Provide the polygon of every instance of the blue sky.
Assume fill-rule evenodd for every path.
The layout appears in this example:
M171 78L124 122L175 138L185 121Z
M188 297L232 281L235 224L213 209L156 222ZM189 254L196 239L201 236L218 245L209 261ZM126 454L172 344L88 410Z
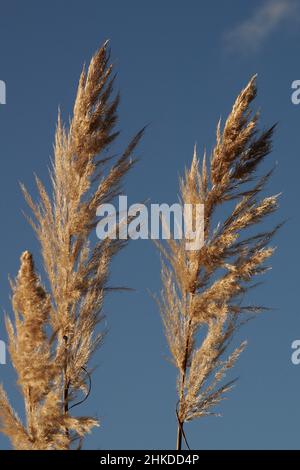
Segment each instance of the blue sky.
M300 338L299 302L299 249L299 141L300 107L291 103L291 83L300 78L299 62L300 2L289 0L259 1L217 0L109 1L54 1L49 2L0 0L0 77L7 85L7 105L0 105L0 209L1 213L0 276L0 306L10 313L8 274L16 275L20 253L29 248L37 258L40 249L22 213L25 207L17 182L23 181L35 195L33 176L34 171L47 183L58 105L67 121L70 114L81 67L105 39L111 39L112 56L118 70L118 86L121 92L119 149L142 126L149 124L145 138L139 148L140 161L126 181L126 192L130 201L177 202L178 175L191 160L194 142L200 151L213 145L216 124L220 116L226 117L236 95L254 73L258 73L259 92L255 105L261 111L262 125L267 126L279 122L269 166L277 162L277 169L269 188L269 193L283 192L279 218L290 219L275 241L279 249L273 260L273 268L255 294L255 301L275 308L247 325L236 340L247 338L249 346L240 359L232 376L240 376L237 386L220 408L223 418L205 418L186 427L191 449L300 448L299 424L300 414L299 398L300 368L291 363L291 342ZM133 293L118 294L108 299L105 306L109 335L94 361L98 366L93 379L93 393L81 410L83 414L94 413L101 419L101 427L86 439L85 449L129 449L174 448L176 434L175 401L175 371L166 359L168 354L157 309L148 291L157 292L160 288L160 259L151 241L133 241L112 266L112 282L125 284L136 289ZM22 414L21 400L14 382L15 377L8 361L7 365L0 365L0 376L17 410ZM9 441L0 436L0 449L10 448ZM5 339L3 320L0 321L0 339Z

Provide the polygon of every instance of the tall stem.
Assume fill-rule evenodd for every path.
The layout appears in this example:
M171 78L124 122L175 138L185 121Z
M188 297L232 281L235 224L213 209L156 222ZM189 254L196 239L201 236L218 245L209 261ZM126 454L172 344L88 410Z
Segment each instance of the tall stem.
M68 364L69 358L68 343L69 339L67 335L64 335L63 337L65 348L65 353L64 376L64 391L63 402L64 414L67 415L69 411L69 397L70 381L68 375ZM69 232L68 235L68 254L70 260L71 246L71 236ZM66 275L66 284L68 287L69 283L69 270L67 270ZM66 428L66 436L69 437L69 430L70 429ZM69 304L67 309L66 310L68 315L69 309ZM68 288L67 286L66 293Z
M176 445L177 450L182 450L182 443L183 431L184 421L181 420L181 416L182 406L184 398L185 383L186 379L187 366L189 354L190 340L191 326L192 322L190 317L187 328L186 344L183 365L183 370L181 373L181 380L179 396L179 406L177 416L178 421L177 440L177 447Z
M65 357L64 376L64 387L63 402L64 414L68 414L69 408L68 398L70 385L69 380L67 374L67 370L68 362L67 358L68 354L67 347L67 343L68 339L66 335L63 337L65 344ZM69 430L70 429L66 428L66 434L69 438Z
M183 423L179 422L178 423L177 439L177 443L176 448L178 451L182 449L182 435Z

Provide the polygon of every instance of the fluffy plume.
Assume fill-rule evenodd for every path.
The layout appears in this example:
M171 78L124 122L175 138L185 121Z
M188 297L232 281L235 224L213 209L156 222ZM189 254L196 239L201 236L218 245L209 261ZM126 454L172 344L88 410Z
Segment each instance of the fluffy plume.
M279 226L271 231L260 233L252 232L256 225L277 209L277 196L258 198L272 172L259 178L255 176L256 169L270 151L274 127L260 134L257 129L258 115L252 116L249 107L256 94L255 76L238 96L222 130L220 122L217 128L216 143L208 166L204 155L201 171L195 148L193 162L180 183L182 204L204 204L204 246L198 250L186 250L186 240L170 240L167 245L160 247L163 254L162 281L163 287L159 304L166 336L173 361L178 371L178 400L177 415L179 422L177 448L181 449L184 423L205 415L214 414L213 407L223 399L225 394L233 386L234 380L224 384L222 380L228 370L232 368L245 346L245 341L228 356L227 349L234 334L245 320L245 314L259 312L263 307L252 305L245 307L242 303L244 295L249 288L254 277L267 269L265 262L274 252L269 243ZM214 230L215 212L222 204L222 214L227 214ZM231 201L226 210L226 201ZM251 236L248 229L252 230Z
M102 306L108 280L109 266L112 258L125 243L108 239L98 242L91 250L88 237L95 226L96 209L102 203L111 201L120 192L122 180L136 161L131 156L144 131L138 133L117 160L113 163L107 152L118 134L115 130L119 97L112 94L114 78L106 43L92 58L87 72L83 70L80 79L72 118L68 130L64 127L59 116L55 139L53 167L51 172L52 194L48 194L41 181L36 177L39 199L36 204L23 186L23 193L35 216L30 221L36 233L41 246L42 259L47 276L48 294L35 271L32 255L26 251L22 256L20 270L16 280L12 285L13 294L12 301L15 314L15 323L7 318L10 352L24 399L26 412L26 425L22 425L12 409L3 390L0 390L0 422L3 432L8 435L16 449L70 449L73 442L78 441L98 423L93 417L72 417L70 409L83 398L79 393L90 394L90 380L89 359L102 340L103 334L95 334L96 325L102 320Z

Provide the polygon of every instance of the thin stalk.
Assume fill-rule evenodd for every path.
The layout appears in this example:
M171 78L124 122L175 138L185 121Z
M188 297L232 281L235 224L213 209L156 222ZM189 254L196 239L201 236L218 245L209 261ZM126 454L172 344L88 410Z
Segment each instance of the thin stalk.
M178 422L177 439L177 443L176 448L178 451L182 449L182 438L183 432L182 434L183 422L182 424L179 420Z

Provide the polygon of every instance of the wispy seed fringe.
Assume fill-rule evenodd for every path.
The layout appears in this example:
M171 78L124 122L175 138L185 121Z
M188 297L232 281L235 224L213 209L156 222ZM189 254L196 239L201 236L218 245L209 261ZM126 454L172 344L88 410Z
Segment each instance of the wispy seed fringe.
M124 245L124 241L106 239L98 242L94 248L90 248L89 237L95 225L96 208L102 203L111 201L119 194L124 177L134 164L136 159L132 155L142 135L143 130L136 135L120 157L113 164L107 152L119 133L115 129L119 96L113 96L114 75L106 42L93 57L87 71L83 70L80 79L72 117L69 128L65 128L59 115L55 138L53 168L51 173L52 193L48 193L40 179L36 177L39 199L36 204L23 185L22 190L34 216L30 221L40 242L43 264L48 277L49 293L44 288L36 272L31 254L25 251L21 258L21 266L16 280L12 285L12 302L15 315L14 322L6 318L10 353L24 400L26 413L26 423L22 424L12 409L2 388L0 388L0 428L10 439L15 449L70 449L73 442L81 438L99 423L94 417L72 417L69 411L73 403L80 401L77 396L80 391L86 392L86 381L91 373L88 366L91 355L103 339L103 334L95 334L96 325L103 319L102 308L111 259Z

